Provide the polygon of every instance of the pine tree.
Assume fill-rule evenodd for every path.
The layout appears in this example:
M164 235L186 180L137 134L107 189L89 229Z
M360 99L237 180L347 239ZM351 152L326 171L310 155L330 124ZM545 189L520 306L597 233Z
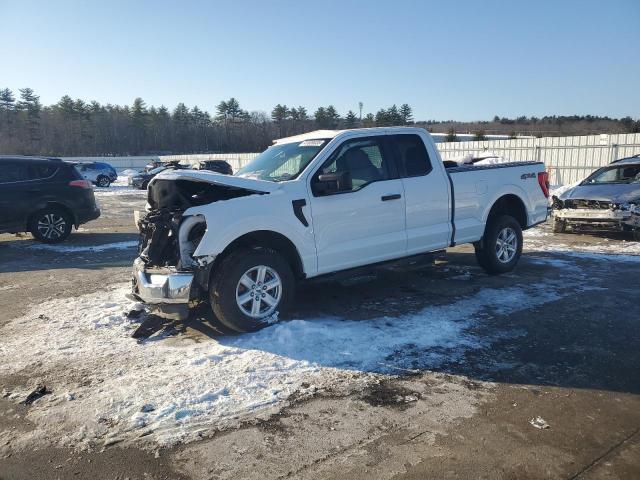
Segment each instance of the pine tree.
M338 125L340 118L340 117L337 111L333 105L329 105L326 109L327 123L327 127L331 129L335 129Z
M362 121L364 127L370 128L376 126L376 120L373 114L371 113L367 113L369 114L366 114Z
M34 91L30 88L19 89L20 95L20 100L17 104L17 109L25 113L29 145L29 152L35 151L37 144L41 139L41 120L40 115L42 110L42 106L39 100L39 96L35 95Z
M271 117L278 127L280 136L282 137L286 136L284 122L290 115L293 117L297 116L297 112L294 108L290 111L286 105L277 104L273 109L271 113Z
M358 118L356 114L353 111L349 110L345 118L345 122L344 124L346 129L351 129L356 127L358 123Z
M15 103L15 99L12 92L8 87L4 89L0 89L0 134L6 135L7 137L12 135L14 129L16 108Z
M315 121L317 128L322 129L328 128L328 124L327 113L324 107L320 107L315 111L314 115Z
M297 110L298 114L298 118L300 121L304 121L308 120L308 115L307 110L305 107L301 106L299 106Z
M403 126L404 125L409 125L413 123L413 116L412 109L407 103L403 103L405 104L402 104L399 111Z

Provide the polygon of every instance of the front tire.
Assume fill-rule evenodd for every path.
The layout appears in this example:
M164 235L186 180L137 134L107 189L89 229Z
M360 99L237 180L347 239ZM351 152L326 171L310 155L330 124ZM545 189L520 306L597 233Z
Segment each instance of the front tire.
M71 215L67 211L60 208L51 207L41 210L33 215L29 225L29 229L34 238L44 243L53 244L64 241L70 234L73 226L73 220Z
M100 187L105 188L109 187L111 182L110 178L104 175L99 175L96 181L97 186Z
M485 229L485 233L481 242L475 245L475 252L478 263L486 272L492 275L502 274L512 271L517 264L522 252L523 241L522 230L517 220L509 215L502 215L489 218Z
M238 249L227 256L216 270L210 286L209 298L214 314L223 325L237 332L246 332L255 331L267 326L277 318L277 314L286 310L294 296L295 280L291 267L282 255L275 251L263 248Z

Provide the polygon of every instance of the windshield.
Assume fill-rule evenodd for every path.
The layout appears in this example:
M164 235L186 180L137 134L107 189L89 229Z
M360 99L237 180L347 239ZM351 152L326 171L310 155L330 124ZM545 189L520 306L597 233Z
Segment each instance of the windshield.
M297 177L326 144L330 140L326 139L315 139L298 142L275 145L270 147L237 172L235 176L247 177L276 182L288 180Z
M582 183L582 185L599 184L625 184L640 183L640 164L636 164L632 165L623 165L605 168L595 172Z
M167 168L163 166L161 167L157 167L149 171L148 173L153 174L157 174L161 172Z

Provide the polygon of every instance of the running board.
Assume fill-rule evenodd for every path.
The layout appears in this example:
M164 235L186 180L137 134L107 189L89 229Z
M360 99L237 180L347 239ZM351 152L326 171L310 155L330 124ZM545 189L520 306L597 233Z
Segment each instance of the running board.
M432 252L424 253L376 263L335 272L324 274L310 278L306 281L322 280L320 281L333 280L342 280L362 276L376 272L376 270L397 267L418 267L431 266L438 259L444 258L446 254L446 250L439 250Z

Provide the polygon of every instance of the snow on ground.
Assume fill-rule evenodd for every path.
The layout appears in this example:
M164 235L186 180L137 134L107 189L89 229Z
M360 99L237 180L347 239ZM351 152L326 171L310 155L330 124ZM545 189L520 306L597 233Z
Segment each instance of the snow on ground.
M52 300L36 307L25 316L10 322L1 330L0 374L24 376L33 382L23 390L9 394L14 401L22 400L36 383L45 383L54 392L36 401L29 409L28 418L34 425L33 431L10 440L26 446L46 441L83 448L120 442L137 442L151 447L196 439L201 432L235 425L248 416L255 417L283 407L294 392L304 397L319 389L361 386L377 374L396 374L420 368L432 368L446 360L461 360L464 349L481 348L489 340L474 337L468 329L492 316L508 314L548 303L575 292L575 281L571 290L564 286L568 282L551 281L498 289L486 289L448 305L429 306L414 314L355 321L338 318L305 318L276 324L256 333L215 338L159 335L140 343L130 337L137 324L123 313L133 306L125 297L127 286L74 298Z
M617 240L611 240L606 237L599 239L598 243L578 243L579 235L575 235L571 245L564 244L560 237L552 233L545 229L539 227L528 230L524 232L524 245L527 250L550 252L587 259L633 262L640 262L640 242L635 241Z
M54 251L60 253L102 252L108 250L118 250L134 248L138 247L138 241L125 241L94 245L71 245L63 243L59 244L45 244L26 240L21 242L14 242L9 245L15 248L23 247L28 249Z

